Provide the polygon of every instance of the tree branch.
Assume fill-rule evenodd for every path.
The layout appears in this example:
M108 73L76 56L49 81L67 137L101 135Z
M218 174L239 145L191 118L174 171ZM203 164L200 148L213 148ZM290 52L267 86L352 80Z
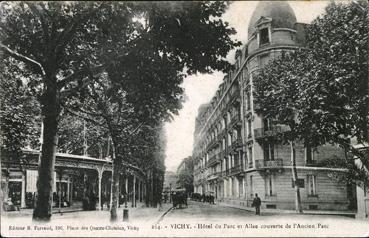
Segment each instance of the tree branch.
M36 5L32 2L26 2L27 6L29 7L32 12L40 18L40 20L44 35L46 41L49 41L48 27L45 21L45 19L44 17ZM45 11L47 11L45 7L43 7L43 12L44 10L46 14L47 12ZM43 4L42 2L41 4Z
M103 116L103 114L102 113L90 112L86 111L81 108L79 108L78 111L79 111L86 114L93 116Z
M142 127L143 123L142 121L137 127L130 132L129 136L133 135L135 132L136 132Z
M102 73L102 70L104 70L106 66L107 65L101 64L99 65L94 67L90 69L91 68L85 68L76 72L70 74L63 79L58 82L58 87L61 88L65 86L69 83L77 79L83 80L85 79L84 75L85 76L92 74L94 76L98 75L98 74Z
M73 115L81 118L87 121L89 121L99 126L104 126L105 124L105 123L97 121L91 118L86 117L75 111L66 107L63 107L67 112Z
M82 81L82 84L77 87L73 87L69 89L62 90L60 93L60 98L63 99L69 97L71 95L72 95L77 92L77 90L83 89L91 83L91 79L89 77L85 77L77 81L77 82Z
M61 36L58 40L57 43L56 52L58 52L60 48L64 48L64 47L71 38L76 31L78 26L82 24L89 18L93 16L97 11L101 9L101 8L104 4L104 2L103 2L94 10L78 18L78 17L71 23L69 28L64 31Z
M42 65L38 62L37 61L30 58L14 51L2 43L0 41L0 47L4 52L5 53L9 55L15 59L23 62L29 65L29 66L37 68L39 72L42 76L45 76L46 74L44 69Z

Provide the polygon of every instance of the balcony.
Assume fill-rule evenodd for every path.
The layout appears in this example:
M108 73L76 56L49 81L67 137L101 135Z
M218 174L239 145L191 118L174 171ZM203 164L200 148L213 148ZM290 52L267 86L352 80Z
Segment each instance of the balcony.
M220 132L218 134L218 138L221 140L226 134L226 128L222 128Z
M229 170L224 170L226 171L221 171L221 176L224 177L228 176L229 174Z
M226 151L222 149L221 152L218 153L219 157L220 161L221 160L225 157L226 153Z
M232 128L236 126L236 127L240 127L242 126L241 122L241 118L239 113L236 113L231 116L231 120L229 124L229 127L227 128Z
M217 137L216 137L212 139L207 146L207 150L211 149L215 147L216 147L216 146L218 143L219 142Z
M239 148L242 148L243 144L242 142L242 138L238 137L240 138L238 138L232 142L232 146L231 144L233 150L235 150Z
M279 134L289 131L289 130L288 126L277 125L279 126L274 126L271 128L266 129L264 128L260 128L254 129L254 135L255 139L261 139L269 137L273 137Z
M221 172L215 172L211 174L207 177L207 180L212 180L216 179L221 176Z
M208 162L208 166L210 166L218 162L220 158L219 152L218 154L216 154L211 157L210 158Z
M243 172L243 168L242 164L237 164L239 165L236 165L230 169L230 175L235 175L240 173Z
M255 163L255 168L258 169L269 169L282 168L283 166L283 159L277 158L279 159L271 160L267 160L269 161L263 160L256 160Z
M317 160L310 160L306 161L306 166L309 167L319 167L320 164L319 164Z

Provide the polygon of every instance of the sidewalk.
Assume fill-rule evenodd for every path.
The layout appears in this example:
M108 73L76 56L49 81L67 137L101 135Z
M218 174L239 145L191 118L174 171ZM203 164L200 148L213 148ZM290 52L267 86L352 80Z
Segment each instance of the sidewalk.
M96 220L97 217L103 220L110 220L110 210L105 206L103 210L83 211L81 205L76 204L70 207L61 208L61 213L59 213L59 208L53 208L53 214L52 219L75 219L79 221L82 220L86 221L91 219ZM137 222L154 223L158 222L161 217L172 208L172 204L167 203L163 203L162 207L159 211L159 207L154 208L152 207L146 207L144 203L137 203L137 207L131 207L130 203L127 207L129 216L129 222ZM23 218L31 217L34 209L21 209L20 211L5 212L1 215L10 219ZM117 209L118 222L123 220L123 213L124 205Z
M342 216L355 217L356 213L352 211L338 211L318 210L303 210L303 214L296 213L296 211L294 210L271 209L261 209L262 214L263 213L270 214L293 214L302 215L306 214L313 215L335 215ZM230 207L244 210L252 212L255 212L255 208L251 207L244 206L222 202L218 202L217 205L222 206Z
M60 209L60 213L58 207L53 207L52 210L52 214L65 213L74 212L83 211L81 202L77 202L75 203L69 207L61 207ZM11 217L15 216L19 216L32 215L33 213L33 208L21 208L20 210L16 211L2 211L2 214L5 216Z

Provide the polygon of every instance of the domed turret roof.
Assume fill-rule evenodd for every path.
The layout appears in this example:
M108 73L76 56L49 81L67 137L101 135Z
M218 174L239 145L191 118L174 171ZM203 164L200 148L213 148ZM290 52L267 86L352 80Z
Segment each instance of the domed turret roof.
M296 22L296 18L295 14L293 10L287 2L283 1L260 1L256 7L252 15L248 28L248 38L250 38L255 31L255 25L261 17L272 18L272 26L275 28L287 28L294 29L294 25Z

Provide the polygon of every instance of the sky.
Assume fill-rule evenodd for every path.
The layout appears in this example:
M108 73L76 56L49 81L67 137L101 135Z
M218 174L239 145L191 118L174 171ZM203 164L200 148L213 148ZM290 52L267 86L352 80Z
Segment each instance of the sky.
M187 157L192 155L193 143L193 136L196 118L198 109L201 104L208 103L214 95L223 78L224 74L220 72L215 72L212 74L200 74L187 77L181 86L184 88L187 99L182 108L178 116L175 116L173 121L167 123L165 127L167 139L165 164L168 171L175 171L182 160ZM233 38L239 40L244 44L247 42L247 29L252 13L258 2L254 1L238 1L232 3L227 11L222 18L230 23L230 25L236 29L237 33ZM325 7L330 1L308 1L288 1L295 13L298 22L309 23L318 16L323 13ZM235 49L228 54L227 59L233 64L234 58Z

